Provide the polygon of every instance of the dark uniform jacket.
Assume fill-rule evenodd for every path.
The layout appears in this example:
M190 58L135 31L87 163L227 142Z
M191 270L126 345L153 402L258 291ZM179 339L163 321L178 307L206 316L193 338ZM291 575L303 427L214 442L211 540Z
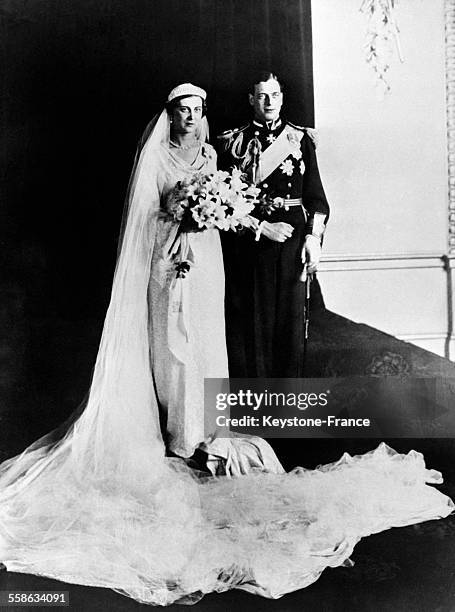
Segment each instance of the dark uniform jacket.
M266 179L258 184L261 189L261 195L267 196L270 201L276 198L292 199L302 198L303 205L307 213L307 233L311 233L315 212L323 215L326 224L329 214L329 207L320 178L315 152L314 131L310 129L297 126L283 120L279 119L269 126L253 121L243 127L225 132L218 137L219 144L218 151L218 167L227 170L235 166L251 174L255 147L264 152L288 125L291 133L295 132L300 141L300 146L295 146L295 152L291 153ZM268 215L264 209L258 208L255 214L272 222L274 221L273 215ZM255 142L255 138L259 143L259 147Z
M306 234L320 235L321 227L328 219L329 209L319 174L312 131L278 119L273 125L265 126L253 121L243 127L223 133L218 139L218 168L226 170L236 166L252 178L256 174L264 203L257 206L253 214L264 221L289 223L294 229L292 236L283 242L273 241L262 235L257 242L251 229L242 233L222 232L222 236L226 281L226 331L230 377L298 377L303 375L305 346L305 285L299 280L303 267L301 256ZM268 164L261 156L281 134L280 145L270 151L285 151L278 156L278 165ZM322 305L317 282L312 282L312 293Z

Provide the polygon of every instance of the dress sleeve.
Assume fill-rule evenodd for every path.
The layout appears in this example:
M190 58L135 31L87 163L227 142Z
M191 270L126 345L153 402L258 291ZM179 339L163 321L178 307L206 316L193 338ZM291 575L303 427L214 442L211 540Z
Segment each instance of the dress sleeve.
M206 168L208 173L213 173L217 171L217 154L215 150L212 146L207 143L207 144L203 145L205 146L206 157L207 159Z

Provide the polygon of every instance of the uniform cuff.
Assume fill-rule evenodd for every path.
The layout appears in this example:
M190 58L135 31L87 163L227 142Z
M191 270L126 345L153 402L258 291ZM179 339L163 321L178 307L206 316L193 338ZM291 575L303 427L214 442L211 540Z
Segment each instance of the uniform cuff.
M321 241L325 230L325 223L326 215L322 213L315 213L308 221L306 228L306 235L313 235Z

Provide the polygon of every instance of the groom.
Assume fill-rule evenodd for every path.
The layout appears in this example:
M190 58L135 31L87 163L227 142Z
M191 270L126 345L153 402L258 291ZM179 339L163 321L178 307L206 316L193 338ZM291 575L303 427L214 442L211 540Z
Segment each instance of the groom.
M306 261L308 274L315 272L320 259L322 238L329 213L329 208L319 174L312 131L284 120L280 114L283 101L283 92L279 79L272 72L263 72L253 82L249 97L254 117L247 125L225 132L218 137L219 167L223 169L240 168L260 189L260 203L253 213L260 222L260 229L255 235L251 232L242 235L224 232L222 237L226 277L226 328L230 377L299 377L303 375L305 337L304 323L305 285L300 279Z

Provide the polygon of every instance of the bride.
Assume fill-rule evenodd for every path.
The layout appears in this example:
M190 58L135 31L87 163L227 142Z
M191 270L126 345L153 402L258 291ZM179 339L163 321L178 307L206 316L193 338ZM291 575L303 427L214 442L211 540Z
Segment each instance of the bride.
M363 456L344 455L338 462L310 471L299 467L286 475L270 447L260 438L203 439L203 378L227 376L223 307L223 267L218 233L214 230L187 233L161 214L169 193L180 179L216 170L216 154L206 142L205 91L187 83L172 91L162 112L149 124L132 174L112 292L87 403L64 429L47 435L0 467L0 559L9 570L46 576L73 583L110 588L148 604L194 603L207 593L237 588L274 598L313 583L326 567L346 564L355 545L362 537L388 528L447 516L453 509L452 501L427 484L442 482L440 473L426 469L422 456L414 451L402 456L384 445ZM204 449L210 474L191 469L188 460L198 447ZM174 257L177 252L193 264L186 278L177 278Z
M204 409L203 382L205 377L223 378L228 376L227 358L224 331L224 279L222 255L218 232L214 229L198 232L179 233L179 226L167 217L157 218L149 288L149 303L152 368L165 431L166 444L169 451L181 457L190 457L203 439ZM161 167L153 169L158 179L161 202L164 203L177 182L198 173L207 174L216 171L216 153L207 142L207 123L205 119L205 92L198 87L183 85L173 89L168 98L165 111L155 128L155 138L160 129L159 122L165 123L160 145ZM185 278L177 279L171 251L177 241L186 243L178 247L185 250L185 260L191 260L191 270Z

